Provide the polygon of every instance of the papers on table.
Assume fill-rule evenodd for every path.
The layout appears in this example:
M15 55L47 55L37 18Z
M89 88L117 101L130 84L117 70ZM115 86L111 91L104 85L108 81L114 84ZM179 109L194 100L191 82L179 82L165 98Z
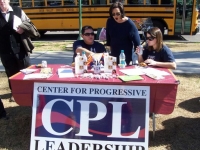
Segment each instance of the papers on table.
M168 73L169 72L159 70L154 68L145 68L147 69L143 69L143 72L146 74L153 74L159 76L171 75Z
M164 79L164 76L158 75L153 74L155 73L147 73L146 76L150 77L150 78L158 80L159 79Z
M58 68L58 74L59 78L65 78L70 77L74 77L74 74L72 68Z
M53 68L41 68L40 73L47 74L52 74L53 72Z
M134 68L132 69L124 69L118 70L121 72L129 76L143 75L147 75L149 77L157 80L158 79L164 79L164 76L169 75L170 75L168 72L159 70L154 68Z
M23 79L25 80L30 79L41 79L50 78L48 77L52 76L52 74L48 74L36 73L32 73L34 74L29 74L25 75Z
M143 78L141 76L137 75L133 75L129 76L125 75L123 76L119 76L117 77L124 81L128 81L139 80L143 80Z
M17 17L19 16L14 15L13 24L13 29L16 30L17 30L20 24L22 24L21 18Z
M131 69L126 69L118 70L121 72L125 74L130 76L133 75L144 75L145 73L144 74L143 69L138 68L135 68Z
M28 69L24 69L20 70L21 72L25 74L29 74L34 72L38 70L39 69L32 69L26 68Z

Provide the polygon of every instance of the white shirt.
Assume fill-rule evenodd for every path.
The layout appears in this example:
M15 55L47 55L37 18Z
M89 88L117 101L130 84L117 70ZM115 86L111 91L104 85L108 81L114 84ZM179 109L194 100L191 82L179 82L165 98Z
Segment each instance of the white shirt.
M1 11L1 12L3 15L6 21L8 22L11 10L12 12L13 10L11 6L9 6L8 11L5 13ZM26 21L30 21L30 20L23 10L22 10L21 14L21 18L22 22L28 20Z

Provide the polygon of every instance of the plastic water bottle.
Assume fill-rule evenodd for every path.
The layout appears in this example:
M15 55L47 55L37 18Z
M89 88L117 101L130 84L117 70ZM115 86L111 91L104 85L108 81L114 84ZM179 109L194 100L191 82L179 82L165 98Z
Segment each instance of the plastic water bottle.
M132 53L132 65L134 65L138 64L138 58L135 52L134 46L133 44Z
M83 63L84 68L84 72L87 72L87 57L84 50L83 52L82 50Z
M125 68L126 64L125 59L124 49L123 51L122 49L119 57L120 64L120 68Z
M109 54L107 53L108 52L104 53L104 72L108 72L108 58Z
M80 53L77 53L77 56L75 58L75 74L81 74L80 65Z

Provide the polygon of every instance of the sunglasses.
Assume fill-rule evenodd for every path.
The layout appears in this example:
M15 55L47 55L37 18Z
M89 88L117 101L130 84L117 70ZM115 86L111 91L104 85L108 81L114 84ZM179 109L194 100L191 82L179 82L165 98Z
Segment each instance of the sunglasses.
M91 36L89 35L94 36L94 32L90 33L86 33L82 34L85 36Z
M146 37L146 40L153 41L155 38L156 37Z
M116 16L114 15L119 16L122 14L118 12L116 13L112 13L112 16Z

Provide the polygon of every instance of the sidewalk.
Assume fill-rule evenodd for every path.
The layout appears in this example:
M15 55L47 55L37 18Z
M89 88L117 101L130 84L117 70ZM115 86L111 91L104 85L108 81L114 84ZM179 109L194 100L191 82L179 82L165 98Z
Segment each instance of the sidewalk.
M200 53L199 51L195 51L191 52L175 52L173 53L177 63L177 69L175 70L173 70L173 72L178 74L183 73L191 74L192 73L196 74L200 74ZM50 51L46 51L40 52L34 51L32 55L31 53L31 64L40 64L42 60L46 60L48 64L71 64L72 60L73 52L71 51ZM4 71L4 66L3 68L1 61L0 63L0 71Z

